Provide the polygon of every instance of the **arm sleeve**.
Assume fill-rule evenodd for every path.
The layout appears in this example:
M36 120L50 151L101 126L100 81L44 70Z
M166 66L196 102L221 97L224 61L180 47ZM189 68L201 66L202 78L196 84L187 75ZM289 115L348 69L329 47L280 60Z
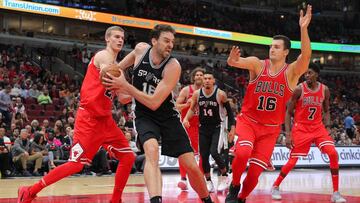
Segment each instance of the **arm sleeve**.
M228 120L228 129L232 128L230 127L234 125L235 125L235 121L233 112L230 106L230 104L228 100L225 104L224 102L224 106L227 112Z

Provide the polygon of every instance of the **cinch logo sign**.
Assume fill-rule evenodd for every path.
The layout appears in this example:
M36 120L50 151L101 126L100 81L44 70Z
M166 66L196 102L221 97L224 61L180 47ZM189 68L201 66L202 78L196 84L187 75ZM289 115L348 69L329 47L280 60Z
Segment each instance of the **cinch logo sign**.
M50 6L46 5L32 3L30 2L26 2L14 0L3 0L2 4L4 5L2 6L9 8L25 10L39 12L43 13L56 14L60 14L60 8L54 6Z

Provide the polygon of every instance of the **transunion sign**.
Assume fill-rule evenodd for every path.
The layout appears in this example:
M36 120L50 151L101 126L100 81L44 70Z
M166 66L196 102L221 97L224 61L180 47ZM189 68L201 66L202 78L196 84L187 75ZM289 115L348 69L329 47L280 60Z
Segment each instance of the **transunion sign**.
M59 6L15 0L0 0L0 9L5 9L38 14L55 16L67 18L111 24L148 29L152 29L156 24L165 23L173 26L177 33L220 39L263 45L268 45L272 42L272 37L261 36L241 33L219 30L199 27L174 23L133 17L87 10ZM312 50L319 51L339 52L356 53L360 53L360 45L326 43L312 42L311 44ZM300 41L292 41L292 49L300 49L301 47Z

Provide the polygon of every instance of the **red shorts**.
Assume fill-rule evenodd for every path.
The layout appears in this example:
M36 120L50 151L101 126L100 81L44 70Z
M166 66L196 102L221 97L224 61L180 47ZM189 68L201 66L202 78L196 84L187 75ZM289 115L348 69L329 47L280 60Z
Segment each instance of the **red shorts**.
M199 123L197 122L191 122L189 128L186 128L186 130L188 134L191 144L192 147L194 151L194 153L198 154L199 150Z
M235 146L235 150L241 147L248 146L252 148L252 153L249 162L250 163L256 164L266 169L270 166L270 161L276 142L277 138L279 135L282 126L270 126L262 124L257 123L251 120L244 115L241 114L237 116L236 127L236 133L239 137Z
M89 112L84 109L80 107L77 112L75 124L74 135L74 143L71 150L69 161L78 162L85 164L91 164L93 157L102 145L105 149L111 153L113 153L116 151L126 153L133 153L126 138L111 116L101 117L93 117Z
M293 125L292 132L292 137L294 145L294 148L291 150L290 155L292 157L307 156L308 153L310 149L311 144L315 142L316 146L320 149L321 152L323 146L330 145L334 146L334 142L332 138L329 134L324 125L322 124L311 125L307 124L296 123Z

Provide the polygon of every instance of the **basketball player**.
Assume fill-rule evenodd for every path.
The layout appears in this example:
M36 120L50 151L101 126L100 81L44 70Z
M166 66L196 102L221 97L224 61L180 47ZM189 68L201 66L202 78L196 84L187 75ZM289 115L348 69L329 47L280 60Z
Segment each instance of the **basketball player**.
M80 106L77 113L74 132L74 139L69 160L67 163L57 167L35 184L29 187L19 187L18 203L25 203L31 202L42 189L66 177L82 170L85 165L90 165L93 158L101 145L114 157L120 161L115 175L115 184L111 201L113 203L117 203L121 202L121 196L131 170L135 157L123 133L117 126L112 117L111 109L113 96L112 92L106 90L100 81L100 70L109 65L116 62L115 59L123 46L124 40L124 31L121 27L113 26L107 29L105 34L106 46L104 50L98 52L92 59L88 66L88 69L82 85L81 92Z
M301 34L301 52L296 61L290 64L286 64L286 58L289 53L291 45L290 41L286 36L278 35L273 37L269 52L269 59L264 60L260 60L256 57L240 58L240 51L238 47L233 47L228 58L228 65L238 68L248 69L250 78L242 106L241 113L237 116L236 129L236 133L238 137L235 147L235 156L232 163L233 177L232 183L225 201L228 203L241 202L245 202L246 198L257 185L258 179L263 170L269 168L270 159L285 116L286 104L296 86L301 75L306 72L311 56L311 52L310 41L307 28L311 20L311 13L312 7L308 4L305 16L301 10L299 22ZM243 184L242 190L238 197L241 176L246 168L249 160L249 165L248 172Z
M159 145L158 141L161 140L161 154L173 157L177 157L179 161L184 167L188 174L190 183L201 199L205 202L212 202L200 169L197 165L191 145L187 134L180 121L180 116L175 107L175 103L172 92L176 85L180 77L181 71L181 67L179 63L171 54L174 45L175 37L175 31L171 26L163 24L157 24L150 33L151 45L144 43L137 44L134 50L127 55L119 64L120 69L124 69L134 64L134 69L132 81L132 85L125 80L124 74L116 78L109 74L110 79L104 79L104 84L110 89L116 90L131 95L135 100L135 123L134 127L138 133L137 138L144 150L146 159L144 170L145 183L149 193L151 203L158 203L162 201L162 179L159 164Z
M228 101L226 93L215 86L215 79L212 73L206 72L204 75L204 87L198 90L193 94L190 108L184 119L183 123L185 127L190 127L189 121L192 117L197 107L199 108L199 119L200 125L199 130L200 134L199 135L200 155L202 158L202 166L207 183L207 187L210 192L214 192L214 187L211 179L209 158L210 154L214 159L221 173L219 177L217 191L224 191L227 187L226 183L227 173L227 169L224 160L220 154L223 146L219 146L219 142L223 139L224 134L221 123L223 121L222 114L224 106L228 116L231 129L229 133L229 137L233 138L235 131L235 122L232 110Z
M328 87L317 80L320 72L319 67L314 64L310 64L309 69L305 74L306 81L297 86L288 104L285 118L286 140L286 146L291 149L289 161L281 168L281 171L272 188L272 198L279 201L281 198L279 186L285 177L296 164L298 157L306 157L310 149L311 144L314 142L321 151L329 156L330 162L330 167L332 176L333 188L332 202L347 202L340 194L338 190L338 175L339 169L337 152L334 146L334 142L330 134L330 120L329 103L330 93ZM294 117L294 122L293 127L291 130L291 117Z
M183 120L186 114L190 107L191 102L191 98L194 92L202 87L203 83L203 78L205 70L201 68L195 68L191 73L191 81L193 84L187 86L182 89L179 94L176 101L176 107L181 113L181 120ZM199 122L198 111L195 111L195 114L189 122L190 126L186 130L188 134L191 144L195 154L199 154ZM182 164L179 164L179 168L181 179L178 183L178 187L182 190L187 190L188 188L187 183L186 172ZM201 168L201 158L200 156L199 165Z

